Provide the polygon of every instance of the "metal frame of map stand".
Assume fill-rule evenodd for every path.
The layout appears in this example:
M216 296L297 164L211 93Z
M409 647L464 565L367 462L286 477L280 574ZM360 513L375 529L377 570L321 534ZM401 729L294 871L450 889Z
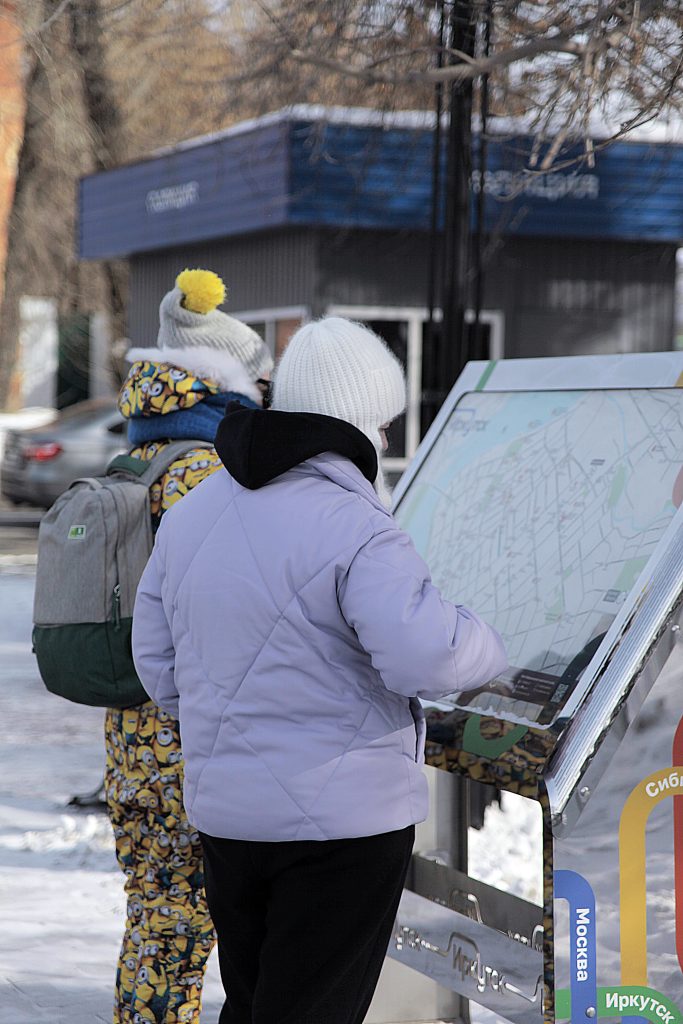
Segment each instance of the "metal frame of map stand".
M594 1019L683 1023L683 646L680 642L683 586L683 513L679 506L607 630L589 651L568 700L550 722L521 722L505 712L488 714L456 703L428 709L427 765L431 765L432 813L418 839L389 951L391 959L415 970L392 975L395 1003L419 975L430 980L446 1007L445 991L455 994L483 1007L514 1024L538 1024L569 1019L574 1024ZM683 352L468 363L396 490L394 502L399 523L403 501L463 395L478 392L552 392L669 389L683 386ZM543 899L541 907L458 871L451 854L462 841L453 813L453 784L457 775L535 800L541 810L538 841L543 857ZM417 1020L393 1011L381 1011L381 994L371 1021Z

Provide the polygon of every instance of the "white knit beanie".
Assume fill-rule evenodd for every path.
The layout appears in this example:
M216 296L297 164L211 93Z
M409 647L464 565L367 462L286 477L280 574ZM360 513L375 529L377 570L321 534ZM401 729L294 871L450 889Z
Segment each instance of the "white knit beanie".
M276 369L274 383L273 410L320 413L343 420L357 427L368 437L379 454L383 448L378 428L396 418L406 406L405 378L400 363L387 346L378 336L360 324L340 317L329 317L304 325L292 337Z
M272 357L267 347L257 333L245 324L215 308L224 301L225 289L219 277L212 272L203 270L187 270L178 275L175 287L163 297L159 310L158 349L170 355L195 349L204 355L211 354L220 366L222 356L228 356L243 366L252 381L270 372L273 365Z

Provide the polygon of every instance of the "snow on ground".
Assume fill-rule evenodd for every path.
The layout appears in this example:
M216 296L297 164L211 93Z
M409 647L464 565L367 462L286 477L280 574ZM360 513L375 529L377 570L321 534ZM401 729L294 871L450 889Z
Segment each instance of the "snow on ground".
M28 566L0 564L0 721L3 727L0 748L0 1024L110 1024L114 973L123 926L124 902L121 875L116 864L111 830L106 815L69 809L69 797L93 790L101 779L103 767L102 710L72 705L46 692L38 676L30 646L33 573ZM215 1022L223 996L215 961L208 970L203 1022Z
M468 869L471 876L514 895L541 906L543 901L542 890L543 865L542 860L542 819L540 805L533 801L512 793L502 793L501 805L493 804L486 809L484 827L480 830L470 829L468 837Z
M471 876L506 892L541 906L543 901L542 820L540 805L533 801L512 793L501 793L501 805L493 804L486 809L483 829L470 829L468 836L468 871ZM498 1014L471 1002L470 1007L471 1024L504 1024Z

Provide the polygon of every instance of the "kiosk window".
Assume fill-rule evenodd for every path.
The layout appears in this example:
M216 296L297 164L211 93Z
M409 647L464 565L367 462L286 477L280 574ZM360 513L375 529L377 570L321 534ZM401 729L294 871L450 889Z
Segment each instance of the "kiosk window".
M370 329L383 339L405 369L408 362L408 323L403 320L375 320L369 319L365 321ZM406 415L404 413L392 422L387 434L389 445L389 450L387 454L390 457L404 457L406 453Z
M435 582L450 599L470 606L498 628L506 643L512 668L506 681L512 692L496 692L496 684L471 694L455 695L449 704L544 726L555 720L683 499L683 389L559 392L478 392L462 395L395 511L399 524L410 533L430 568Z

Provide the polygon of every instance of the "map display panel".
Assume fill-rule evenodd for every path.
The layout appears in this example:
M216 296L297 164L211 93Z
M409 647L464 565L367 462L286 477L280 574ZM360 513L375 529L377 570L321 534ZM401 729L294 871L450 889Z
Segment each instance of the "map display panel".
M396 509L397 522L409 533L432 572L434 582L450 600L469 606L499 630L506 644L511 667L505 677L476 692L446 698L446 704L544 726L556 718L683 500L683 390L673 388L528 392L470 392L461 397Z

